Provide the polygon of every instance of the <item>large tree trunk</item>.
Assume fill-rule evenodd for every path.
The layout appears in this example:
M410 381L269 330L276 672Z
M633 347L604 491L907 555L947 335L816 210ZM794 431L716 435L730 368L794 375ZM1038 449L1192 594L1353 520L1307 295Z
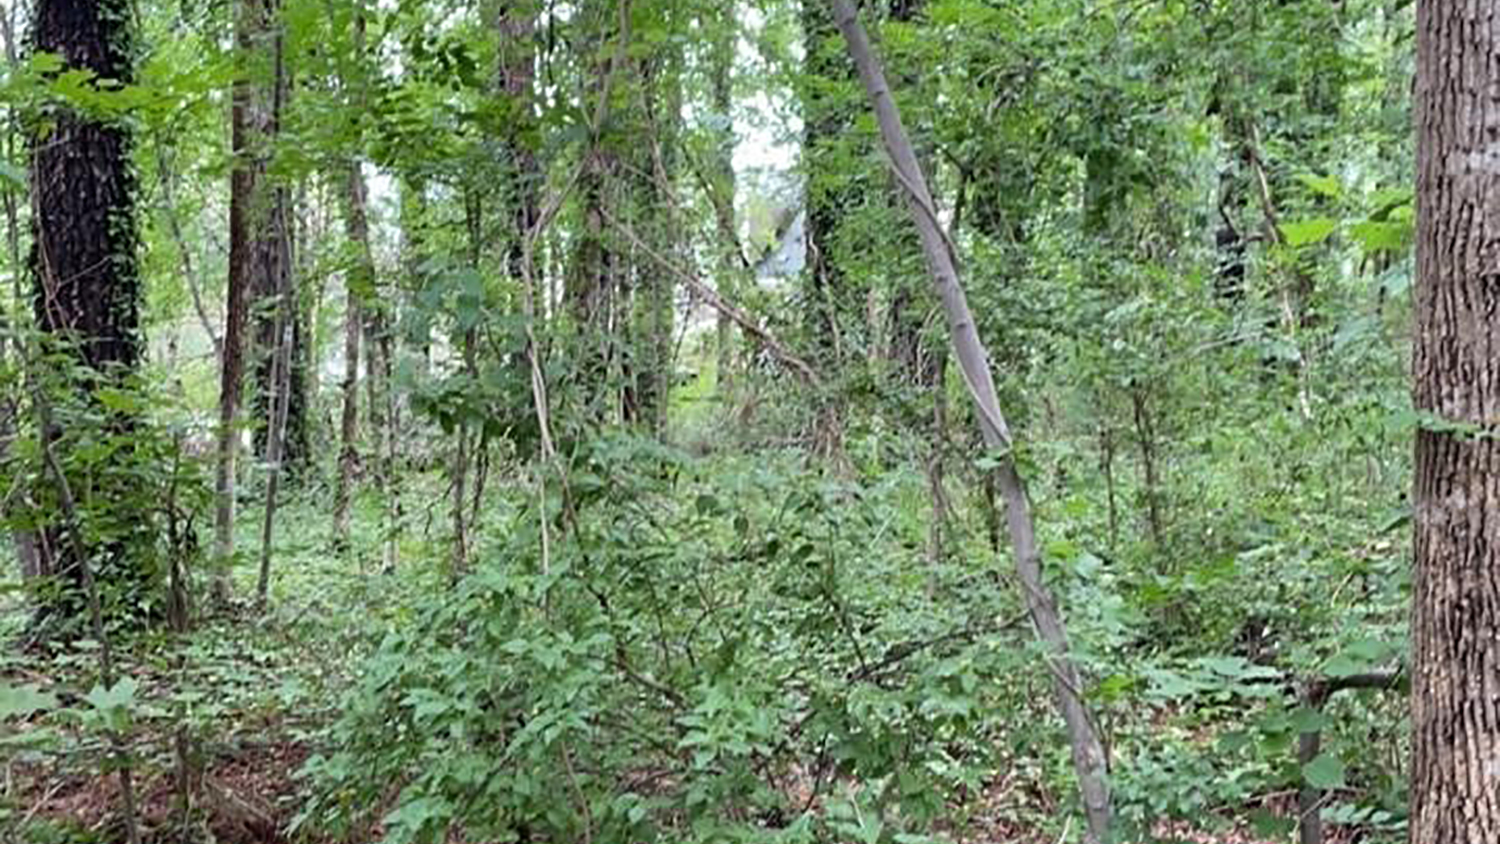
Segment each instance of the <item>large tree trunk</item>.
M31 139L33 244L29 260L36 325L78 358L83 374L69 385L85 395L105 383L114 383L137 368L144 348L139 328L138 241L130 132L124 124L104 122L63 108L51 112L51 119ZM67 68L91 71L100 79L129 84L133 79L129 0L40 0L32 17L34 49L59 55ZM39 533L40 572L60 575L78 587L86 564L75 555L96 551L66 541L58 528ZM130 560L118 560L128 549L115 547L99 571L107 576L128 576L132 582L118 590L124 601L135 604L128 592L147 585L147 573ZM50 452L62 452L71 440L60 440L60 427L42 431ZM130 505L130 490L117 490L96 496L122 507ZM129 427L130 420L114 413L111 425ZM63 610L77 606L70 598Z
M1500 412L1500 361L1495 348L1498 331L1496 241L1500 234L1500 170L1494 166L1494 138L1500 134L1500 112L1492 104L1500 83L1500 1L1482 0L1465 4L1419 0L1417 7L1417 281L1415 301L1414 403L1425 422L1416 434L1414 510L1415 556L1412 707L1414 758L1411 783L1410 840L1415 844L1486 844L1500 840L1500 709L1496 708L1500 674L1500 441L1492 437Z
M589 72L582 85L585 103L596 103L590 145L578 185L583 218L564 292L573 323L574 364L581 389L577 396L587 418L602 422L620 416L620 392L609 388L611 379L618 377L619 282L623 255L611 244L604 222L617 205L619 156L601 135L610 115L612 77L623 57L628 16L618 15L614 2L595 1L583 4L579 12L582 35L578 40L580 57L589 63ZM606 50L605 46L612 37L618 46Z
M946 313L955 353L974 403L986 447L998 456L997 479L1005 504L1012 549L1025 604L1046 650L1047 666L1053 675L1056 698L1070 738L1075 769L1088 822L1086 838L1092 844L1108 842L1111 812L1106 770L1107 759L1098 730L1085 705L1080 674L1071 657L1062 617L1041 576L1041 559L1025 486L1012 455L1012 437L1001 412L986 349L981 341L958 274L952 243L940 227L937 209L880 66L850 0L831 0L835 21L842 32L876 114L896 176L907 191L910 210L922 242L930 273Z
M212 590L217 601L227 601L230 591L229 573L233 562L239 429L247 341L246 330L252 296L272 287L272 190L267 181L268 147L276 130L274 71L266 61L270 56L265 44L276 18L276 0L240 0L236 10L237 77L232 90L231 122L233 162L230 179L228 288L220 372L219 426L217 443L215 536Z
M289 190L283 185L263 184L268 201L264 228L256 231L257 247L263 272L254 279L265 288L269 298L271 335L260 340L270 374L262 383L258 399L265 404L265 458L269 468L261 535L259 575L257 589L257 607L263 610L267 606L278 491L287 474L288 444L302 434L295 432L289 437L293 418L302 413L302 384L297 363L301 321L294 271ZM287 86L279 0L268 0L272 34L270 44L272 68L269 139L279 134Z

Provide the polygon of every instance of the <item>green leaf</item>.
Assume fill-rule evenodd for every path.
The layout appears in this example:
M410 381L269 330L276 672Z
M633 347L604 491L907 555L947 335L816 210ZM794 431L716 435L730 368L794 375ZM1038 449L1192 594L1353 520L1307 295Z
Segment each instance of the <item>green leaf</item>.
M1409 242L1412 231L1411 224L1403 222L1387 222L1368 220L1351 225L1348 229L1350 236L1354 238L1365 252L1398 251L1405 248Z
M1337 176L1321 176L1304 172L1296 177L1302 184L1315 194L1325 197L1335 199L1339 198L1342 192L1341 186Z
M1328 238L1338 226L1337 221L1327 218L1315 218L1308 220L1286 223L1281 225L1281 231L1288 245L1294 248L1320 243Z
M1310 733L1319 732L1326 728L1330 722L1329 718L1321 712L1310 707L1302 707L1292 713L1289 722L1293 730L1298 733Z
M1342 787L1345 783L1345 767L1342 761L1335 756L1324 752L1301 768L1306 783L1314 787L1325 790Z
M0 685L0 720L18 716L22 716L56 707L58 703L55 697L48 693L42 692L33 684L19 686Z
M96 685L83 699L101 711L128 708L134 704L138 684L132 677L123 677L115 683L113 687L106 689L101 685Z

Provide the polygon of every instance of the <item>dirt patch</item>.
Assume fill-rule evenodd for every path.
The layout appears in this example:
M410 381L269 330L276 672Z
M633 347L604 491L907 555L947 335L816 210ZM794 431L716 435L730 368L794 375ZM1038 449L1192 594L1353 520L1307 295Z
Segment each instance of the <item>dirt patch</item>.
M195 755L198 761L187 766L186 777L181 767L137 772L134 781L139 826L143 843L212 840L225 844L288 844L284 831L296 807L296 772L310 753L304 745L289 741L270 741L263 739L223 745ZM33 820L83 830L108 840L123 840L123 822L119 775L111 772L87 776L57 776L33 769L30 783L24 790L23 804Z

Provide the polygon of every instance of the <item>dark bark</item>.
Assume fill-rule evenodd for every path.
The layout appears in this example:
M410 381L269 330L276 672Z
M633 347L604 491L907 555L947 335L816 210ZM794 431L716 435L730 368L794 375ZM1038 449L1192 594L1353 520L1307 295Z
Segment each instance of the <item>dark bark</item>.
M248 204L241 260L247 274L253 328L253 417L263 422L253 429L253 447L258 457L268 459L269 434L275 411L272 398L277 394L275 357L281 338L277 327L285 306L292 346L288 367L287 422L283 437L281 461L294 477L306 466L311 451L306 398L305 343L301 297L294 293L283 301L282 291L292 285L290 192L287 186L271 180L268 169L281 128L290 87L284 54L281 0L243 0L241 25L248 29L247 38L240 48L242 65L251 75L253 106L246 112L252 126L245 153L254 160L244 168L254 173L249 193L242 198ZM231 240L231 264L236 263Z
M1494 138L1500 135L1500 110L1494 109L1494 91L1499 87L1500 1L1482 0L1465 4L1418 0L1416 105L1417 151L1417 280L1415 296L1414 403L1420 415L1434 421L1418 429L1415 448L1412 714L1414 759L1411 769L1410 841L1414 844L1484 844L1500 840L1500 770L1500 711L1494 706L1500 679L1500 451L1493 427L1500 418L1500 364L1494 341L1500 326L1500 278L1495 247L1500 226L1500 170L1494 166Z
M140 283L137 258L136 181L130 160L132 140L128 127L80 114L55 103L30 137L33 242L28 264L37 327L82 365L68 374L66 388L86 398L103 385L121 386L138 367L144 347L139 324ZM133 77L129 0L42 0L35 5L32 23L32 48L60 56L66 68L91 71L97 79L129 84ZM76 617L88 567L84 556L101 551L67 539L55 525L38 534L39 572L60 576L69 587L58 603L39 607L39 620L56 613L64 619ZM125 606L139 606L138 596L153 585L149 563L119 538L108 540L97 574L111 582L111 593ZM135 519L121 509L144 506L137 490L96 490L94 506L113 507L112 520L125 526ZM48 423L40 433L54 468L66 466L69 445L89 438ZM107 424L115 435L131 430L136 420L122 413L110 412Z
M124 125L104 123L60 107L52 110L50 123L33 140L33 245L31 257L37 325L44 331L75 344L82 362L98 373L135 370L144 348L139 329L140 286L136 257L138 239L135 211L136 180L130 162L131 137ZM34 24L34 49L62 55L67 67L90 70L100 79L133 82L129 25L130 4L124 0L44 0L36 5Z
M1322 712L1330 698L1337 693L1348 690L1393 688L1401 679L1399 672L1376 672L1337 677L1317 678L1303 683L1299 693L1299 701L1302 706L1315 712ZM1324 791L1305 782L1298 793L1299 844L1323 844L1324 838L1321 816ZM1299 769L1311 763L1321 754L1321 729L1299 734L1298 751Z

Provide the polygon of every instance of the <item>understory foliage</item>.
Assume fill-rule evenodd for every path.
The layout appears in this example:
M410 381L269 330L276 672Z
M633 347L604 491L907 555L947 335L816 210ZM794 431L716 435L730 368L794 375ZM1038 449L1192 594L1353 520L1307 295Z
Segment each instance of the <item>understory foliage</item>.
M521 836L602 840L819 840L849 836L873 840L886 824L918 841L954 796L978 787L995 763L1005 713L1030 706L1004 679L1026 677L1023 626L995 615L999 578L955 566L920 566L920 526L900 515L912 477L868 485L828 480L798 467L794 454L755 463L738 458L707 468L679 451L627 436L606 436L571 457L567 481L573 504L549 497L546 516L521 507L474 571L449 589L417 601L381 640L330 729L338 751L310 761L306 770L320 795L302 817L353 835L380 805L389 841L437 841L452 827L474 838ZM551 525L554 553L541 555L541 518Z
M132 81L107 80L24 46L26 16L8 4L0 134L0 523L16 556L0 586L0 721L0 840L121 841L132 817L144 842L767 842L1082 841L1078 788L1053 674L1018 583L996 471L1014 460L1034 508L1045 588L1062 616L1088 714L1108 753L1116 842L1291 840L1302 796L1339 839L1392 844L1406 837L1411 436L1440 423L1412 411L1408 388L1414 204L1410 142L1414 9L1408 0L1033 0L897 0L858 3L934 196L1015 441L1006 452L987 451L907 207L865 96L824 0L240 0L136 2ZM63 111L130 135L132 265L139 282L140 365L90 375L36 319L30 141ZM221 429L232 277L255 277L273 254L285 287L246 290L243 401ZM231 267L230 208L250 209L251 265ZM89 563L50 572L25 568L38 540ZM229 102L244 104L254 142L230 149ZM234 196L252 173L262 194Z

